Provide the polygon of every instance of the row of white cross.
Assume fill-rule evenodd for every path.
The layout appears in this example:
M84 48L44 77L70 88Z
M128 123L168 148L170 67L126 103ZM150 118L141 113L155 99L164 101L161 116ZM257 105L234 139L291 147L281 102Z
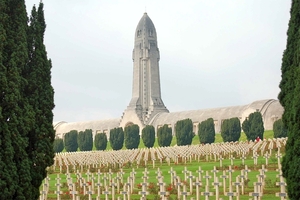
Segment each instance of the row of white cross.
M185 200L192 195L198 200L202 197L206 199L215 196L215 199L219 199L220 195L226 196L231 200L235 197L235 199L240 199L240 196L245 194L245 184L251 171L245 164L244 169L240 169L240 174L233 176L234 169L230 166L225 170L219 172L215 165L212 170L203 171L200 165L194 173L186 167L180 172L181 176L171 167L169 171L171 184L168 187L164 179L163 173L159 168L150 176L155 176L158 189L158 194L161 199L166 199L170 193L170 188L174 187L177 191L177 198ZM144 200L149 193L149 172L146 167L142 173L138 175L134 168L131 170L126 178L125 173L122 169L114 174L110 169L107 173L99 171L91 174L88 170L85 175L78 171L75 174L67 173L65 177L66 188L62 189L62 179L60 174L57 174L55 186L56 190L50 192L56 194L58 200L62 194L68 194L72 200L79 199L79 194L87 195L90 200L92 199L92 195L96 194L96 199L100 199L101 195L105 199L130 199L134 189L139 191L140 198ZM253 192L248 193L251 197L258 200L263 197L267 169L263 164L259 170L251 173L256 173L257 181L253 183ZM277 168L279 181L275 183L281 188L275 195L284 200L287 196L285 189L286 184L284 181L281 170ZM47 199L50 187L49 182L50 178L48 176L44 181L43 188L41 191L40 199Z
M268 165L268 160L275 149L279 152L281 148L285 146L287 138L280 138L278 139L274 139L262 140L258 142L252 141L229 143L218 143L202 145L179 146L169 147L156 147L156 148L112 151L98 151L80 152L60 153L56 154L55 159L54 167L60 167L61 170L63 166L73 166L95 165L99 164L104 165L122 166L127 163L134 163L138 166L147 166L150 162L154 168L157 163L167 162L170 166L172 162L176 164L181 160L186 164L189 161L196 160L200 161L201 157L206 159L206 161L213 160L215 161L220 160L220 164L222 167L222 159L231 156L234 152L236 156L240 156L244 164L245 159L251 152L255 166L259 155L266 157L266 165ZM233 158L231 158L231 165L233 165Z

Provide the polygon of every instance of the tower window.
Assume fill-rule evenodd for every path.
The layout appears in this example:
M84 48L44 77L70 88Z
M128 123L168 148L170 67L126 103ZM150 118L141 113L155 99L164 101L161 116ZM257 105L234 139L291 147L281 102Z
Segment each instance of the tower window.
M137 37L140 37L141 35L141 30L138 30L137 33Z
M149 36L152 37L153 35L153 30L151 28L149 31Z

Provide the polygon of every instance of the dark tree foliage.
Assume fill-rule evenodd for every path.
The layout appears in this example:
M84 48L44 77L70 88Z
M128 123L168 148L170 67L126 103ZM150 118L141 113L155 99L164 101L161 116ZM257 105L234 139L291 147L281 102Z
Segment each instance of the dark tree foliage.
M165 147L170 146L170 145L172 141L173 136L172 135L172 128L168 127L168 126L166 123L165 125L159 128L158 128L157 132L157 136L158 144L160 147Z
M283 123L282 120L283 119L280 119L276 120L273 124L274 138L278 138L287 137L288 133L287 134L287 129L285 128Z
M107 147L107 142L108 142L106 133L99 133L95 135L95 141L94 139L95 147L98 150L105 150Z
M194 136L193 129L193 124L191 120L192 119L183 119L185 120L180 120L176 122L175 128L176 134L177 144L178 146L189 145L192 143L192 140Z
M221 129L221 135L223 139L224 142L232 142L239 141L239 139L241 135L241 126L240 121L236 116L235 118L227 119L226 119L222 122Z
M247 140L251 141L250 140L254 141L258 136L261 139L263 139L264 130L264 126L262 116L260 112L253 112L255 113L251 113L247 119L242 123L242 128L246 135L247 139Z
M154 146L155 138L155 130L153 126L151 125L145 125L147 126L142 129L142 138L144 145L148 148L150 148Z
M92 131L91 129L87 129L84 131L80 131L78 134L77 143L78 141L78 146L81 152L82 151L91 151L93 147L93 136Z
M124 140L124 132L122 127L118 127L120 128L115 128L110 130L110 136L109 138L110 144L113 150L119 150L123 148Z
M53 116L52 109L54 108L53 97L53 89L51 85L51 64L47 57L43 39L45 29L45 25L43 9L43 5L41 2L37 11L34 6L30 17L29 26L24 0L0 0L0 100L0 143L1 147L0 158L1 179L0 180L0 199L38 199L39 195L39 188L43 180L46 176L46 168L52 165L54 156L53 144L55 135L52 124L53 120Z
M138 125L134 124L126 127L125 126L124 135L125 143L125 147L128 149L134 149L138 148L140 142L139 127Z
M300 27L300 0L293 0L292 3L290 13L291 17L290 18L287 34L287 44L286 49L283 54L281 69L282 75L281 74L282 79L279 86L281 90L278 97L281 104L284 108L284 112L282 117L283 125L287 128L288 134L288 138L286 146L286 152L282 162L282 166L283 176L286 178L288 195L289 199L300 199L300 172L300 124L300 97L299 64L300 66L299 60L300 50L299 52L300 33L299 31Z
M55 138L53 145L53 148L55 153L59 153L63 151L64 147L63 139L59 138Z
M34 122L30 128L29 137L29 144L26 149L32 161L31 173L33 189L34 196L33 199L37 199L39 196L39 187L47 174L46 167L53 165L54 152L53 145L55 134L52 123L53 123L53 115L52 111L54 107L54 91L51 85L51 71L52 65L50 59L48 61L46 49L44 43L44 35L46 27L43 8L43 3L40 3L37 10L33 7L30 19L30 24L27 32L28 50L28 54L29 60L26 67L26 71L24 74L28 82L28 86L25 91L27 99L34 109L34 114L33 116Z
M30 128L34 123L33 119L34 109L29 103L24 91L28 85L27 81L24 76L25 71L25 67L28 62L27 38L26 34L27 28L27 15L24 0L15 1L3 0L0 3L0 91L0 144L1 148L0 157L0 199L34 199L32 180L30 169L33 164L30 156L26 150L30 139L28 136Z
M78 148L77 138L78 136L78 131L76 130L71 130L71 131L65 134L64 139L64 144L66 152L76 152Z
M215 131L214 120L211 118L208 119L198 124L198 135L200 143L204 144L209 143L214 143L215 139Z

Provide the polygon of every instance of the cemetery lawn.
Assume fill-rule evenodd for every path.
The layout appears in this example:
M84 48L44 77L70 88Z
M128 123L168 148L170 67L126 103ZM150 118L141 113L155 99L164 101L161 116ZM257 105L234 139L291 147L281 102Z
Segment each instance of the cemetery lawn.
M236 177L240 175L242 170L246 166L251 170L248 174L248 179L245 183L244 195L240 195L241 200L253 198L248 193L254 191L254 183L258 180L257 176L260 174L259 169L262 169L265 164L266 159L261 156L258 159L257 165L255 165L252 157L248 155L243 166L242 161L238 156L233 161L233 165L231 165L231 160L229 158L225 158L222 163L222 167L220 167L220 162L210 157L207 162L203 156L199 161L192 159L185 163L181 160L176 163L171 162L170 167L165 161L161 164L158 160L154 168L151 161L144 163L139 166L135 164L127 163L122 167L123 172L125 173L122 178L125 183L131 172L135 171L136 172L133 192L130 197L131 200L140 199L141 195L137 193L142 190L140 184L144 182L145 179L141 178L147 173L143 173L146 168L148 172L146 182L148 183L147 190L150 194L147 195L147 199L160 199L157 193L159 189L157 185L158 180L156 176L159 170L163 176L163 181L166 185L166 190L171 192L169 199L177 199L177 188L171 185L171 170L175 171L177 176L179 176L181 181L185 184L188 192L190 186L189 179L185 181L185 176L184 172L185 168L193 174L193 183L198 175L197 171L200 166L203 171L202 176L202 185L199 191L204 192L206 181L203 177L207 171L211 177L209 180L209 192L216 192L212 185L213 179L213 174L212 170L217 167L216 177L219 177L219 182L223 184L223 180L220 177L224 171L228 170L230 165L235 172L232 173L232 181L235 182ZM280 187L276 186L276 182L279 182L278 173L276 170L278 165L274 152L268 161L268 165L266 166L267 172L265 172L265 184L262 199L281 199L275 196L275 193L280 192ZM61 173L57 167L54 171L49 171L48 176L50 177L48 199L56 199L57 197L54 191L56 190L56 178L59 173L61 180L61 190L63 193L60 197L63 199L72 199L66 181L66 168L64 167ZM84 166L80 169L75 170L85 179L91 181L91 177L88 178L87 173L87 169L97 177L98 168L94 168L91 166ZM114 178L121 169L113 166L101 166L100 170L102 174L100 179L103 183L103 176L108 174L109 170L113 173L111 178ZM70 175L74 182L78 183L77 174L70 169ZM230 198L224 195L223 190L223 186L219 187L220 194L219 198L228 199ZM193 186L193 195L188 195L187 199L193 198L196 199L195 186ZM88 195L84 195L81 188L80 199L88 199ZM227 177L226 184L226 192L228 192L229 179ZM123 199L122 195L116 192L115 198L120 197ZM93 194L91 199L96 199L97 194ZM208 199L216 199L215 194ZM120 190L123 190L123 184L120 183ZM101 199L105 199L105 195L101 194ZM101 192L105 189L102 185ZM233 192L237 189L233 186ZM112 199L112 195L109 195L109 199ZM205 198L201 195L200 200Z

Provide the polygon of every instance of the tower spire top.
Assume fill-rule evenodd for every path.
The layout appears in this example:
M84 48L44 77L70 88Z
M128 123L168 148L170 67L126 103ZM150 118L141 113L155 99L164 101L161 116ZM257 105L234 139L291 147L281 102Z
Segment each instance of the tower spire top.
M125 127L128 122L129 121L133 123L141 125L143 127L152 123L159 113L169 112L165 106L161 98L159 67L160 54L157 42L157 36L155 27L152 21L145 11L138 24L135 33L135 37L133 53L133 77L132 98L126 110L125 111L120 124L121 126Z

